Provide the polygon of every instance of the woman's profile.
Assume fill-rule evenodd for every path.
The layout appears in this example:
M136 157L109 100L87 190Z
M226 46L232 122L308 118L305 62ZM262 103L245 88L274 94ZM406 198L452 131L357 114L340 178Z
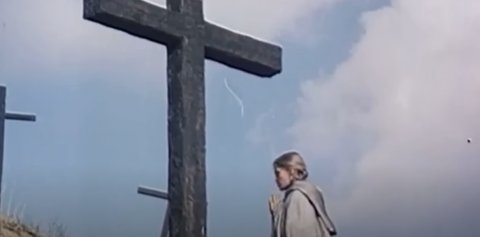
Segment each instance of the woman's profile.
M283 154L276 159L273 163L276 184L279 189L284 192L284 197L280 198L274 195L270 196L269 203L270 211L272 219L272 237L326 237L333 236L337 234L336 228L327 213L322 192L314 185L307 180L308 174L304 160L298 152L292 151Z

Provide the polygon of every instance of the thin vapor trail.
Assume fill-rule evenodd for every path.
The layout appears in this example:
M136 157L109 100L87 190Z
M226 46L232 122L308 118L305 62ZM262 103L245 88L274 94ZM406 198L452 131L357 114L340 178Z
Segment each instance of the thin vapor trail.
M240 97L232 90L228 84L227 80L228 79L224 78L224 84L226 88L234 98L235 98L239 105L241 110L241 116L243 119L244 115L244 104Z

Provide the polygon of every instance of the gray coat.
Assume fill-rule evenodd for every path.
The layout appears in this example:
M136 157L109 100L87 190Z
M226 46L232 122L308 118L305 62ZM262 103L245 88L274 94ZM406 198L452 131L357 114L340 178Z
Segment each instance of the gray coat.
M305 181L296 181L292 186L285 191L283 202L274 212L272 216L272 237L328 237L336 235L336 229L333 223L327 213L323 196L321 192L317 187L310 183Z

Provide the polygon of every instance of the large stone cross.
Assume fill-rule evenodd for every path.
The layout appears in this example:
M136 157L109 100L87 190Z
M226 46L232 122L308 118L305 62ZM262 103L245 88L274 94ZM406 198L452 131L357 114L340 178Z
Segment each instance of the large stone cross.
M228 30L205 21L203 14L203 0L167 0L167 10L140 0L84 0L84 18L147 40L166 45L168 54L167 58L168 106L168 137L169 171L168 188L170 211L169 232L171 237L197 237L206 236L206 219L207 215L206 202L205 139L205 91L204 78L205 58L218 62L233 68L264 77L270 77L281 72L281 57L282 51L280 47L243 35Z

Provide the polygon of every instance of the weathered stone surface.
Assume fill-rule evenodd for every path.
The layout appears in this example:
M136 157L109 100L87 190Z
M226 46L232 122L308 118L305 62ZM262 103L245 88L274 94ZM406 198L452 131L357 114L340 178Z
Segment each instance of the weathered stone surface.
M204 21L202 0L167 0L167 10L140 0L84 0L84 18L119 30L138 37L162 44L167 46L168 55L167 59L168 65L168 136L169 158L169 184L168 189L170 213L170 237L197 237L206 236L206 219L207 215L206 200L205 140L205 91L204 78L205 58L213 60L233 68L264 77L270 77L281 72L281 47L257 40L251 37L239 34Z

